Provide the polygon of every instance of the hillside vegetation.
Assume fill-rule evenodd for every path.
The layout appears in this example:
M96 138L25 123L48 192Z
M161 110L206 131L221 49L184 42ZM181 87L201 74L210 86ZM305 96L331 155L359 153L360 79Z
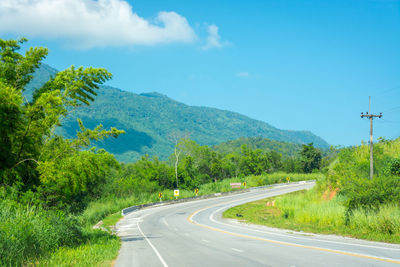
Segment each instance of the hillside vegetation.
M329 171L327 177L318 181L317 187L307 192L303 192L287 195L243 205L230 209L225 213L225 217L236 218L236 214L241 214L246 221L260 224L297 230L321 233L338 234L373 240L400 243L400 138L393 140L382 140L374 146L374 163L375 175L373 179L369 180L369 148L366 144L358 147L342 149L337 159Z
M96 101L89 106L74 108L62 122L62 128L57 132L68 138L74 137L79 129L77 118L81 119L87 127L94 127L100 123L106 128L113 126L125 130L125 134L120 136L118 141L109 139L96 144L114 154L119 161L130 162L138 159L143 155L157 156L161 159L165 159L172 153L174 144L167 138L177 132L184 132L190 134L190 138L201 145L213 145L242 137L261 137L273 140L302 144L313 143L316 147L325 148L329 147L326 141L308 131L291 131L278 129L264 122L255 120L237 113L213 108L189 106L171 99L158 93L151 93L137 94L106 86L101 86L97 93ZM27 87L25 95L29 96L33 90L40 87L50 75L55 75L56 71L49 66L43 65L36 72L35 78Z

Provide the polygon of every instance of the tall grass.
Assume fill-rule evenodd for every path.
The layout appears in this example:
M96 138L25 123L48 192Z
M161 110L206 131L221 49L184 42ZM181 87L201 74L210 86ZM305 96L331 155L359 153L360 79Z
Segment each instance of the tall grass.
M118 254L119 242L117 238L98 231L90 230L91 226L109 215L120 211L125 207L159 201L158 193L142 192L118 198L111 196L90 203L80 216L67 215L60 211L49 211L33 206L20 204L7 200L0 200L0 266L18 266L36 262L40 265L47 266L87 266L96 265L100 262L108 264ZM231 188L230 183L235 182L246 182L248 187L266 185L286 181L287 176L293 181L317 179L318 175L276 173L266 175L227 179L200 186L198 195L204 195L235 190ZM179 198L194 197L195 192L181 189ZM174 199L173 190L162 190L164 200Z
M112 266L112 262L118 254L118 251L120 247L120 241L117 236L109 234L100 230L92 230L86 229L87 233L89 236L88 241L78 246L68 247L61 247L49 256L40 260L39 262L35 263L35 266L44 266L48 267L50 266L61 267L80 266L84 267L89 266Z
M352 212L349 220L348 227L352 229L360 232L366 236L374 236L379 233L387 238L391 236L396 237L400 241L400 209L398 205L392 204L381 205L378 211L359 209Z
M26 205L17 204L10 201L0 201L0 266L12 266L21 265L29 259L35 259L50 253L59 247L77 244L83 241L83 233L75 217L71 216L65 216L62 212L56 211L45 211L37 207Z
M349 214L344 204L345 200L343 196L337 196L330 200L325 200L321 195L317 188L307 191L302 191L249 203L231 208L224 213L224 217L233 218L237 218L236 214L240 213L243 217L240 218L252 223L262 224L275 227L321 233L337 234L377 241L400 243L400 208L398 204L385 204L376 209L356 209ZM267 206L266 203L274 201L274 206Z
M328 227L344 225L345 219L345 208L341 205L338 197L330 201L322 201L318 195L313 191L302 192L299 194L291 194L276 198L275 204L282 212L284 218L292 220L297 223L305 224L303 223L315 224L321 227Z

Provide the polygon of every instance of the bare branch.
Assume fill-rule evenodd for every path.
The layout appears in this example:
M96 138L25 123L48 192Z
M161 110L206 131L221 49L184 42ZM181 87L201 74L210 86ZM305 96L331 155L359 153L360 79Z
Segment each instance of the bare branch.
M39 164L38 161L32 158L27 158L29 159L25 159L20 161L12 167L12 169L19 165L20 164L26 161L33 161L37 164Z

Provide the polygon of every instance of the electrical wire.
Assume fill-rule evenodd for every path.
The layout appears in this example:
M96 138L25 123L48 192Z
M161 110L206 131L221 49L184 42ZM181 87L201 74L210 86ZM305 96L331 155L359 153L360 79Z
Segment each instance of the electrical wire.
M389 109L382 111L382 113L384 113L391 112L395 110L400 109L400 106L395 106L397 107L393 107Z
M389 123L396 124L400 124L400 121L395 121L383 119L379 119L381 120L376 120L376 122L381 123Z

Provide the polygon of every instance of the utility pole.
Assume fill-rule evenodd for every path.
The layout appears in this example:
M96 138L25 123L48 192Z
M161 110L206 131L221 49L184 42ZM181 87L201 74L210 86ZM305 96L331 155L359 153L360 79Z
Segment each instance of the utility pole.
M382 113L378 114L380 115L375 115L371 113L371 97L369 97L369 112L368 112L365 114L361 113L361 118L363 118L365 117L370 119L370 178L372 181L373 177L373 137L373 119L376 118L380 118L382 117Z

